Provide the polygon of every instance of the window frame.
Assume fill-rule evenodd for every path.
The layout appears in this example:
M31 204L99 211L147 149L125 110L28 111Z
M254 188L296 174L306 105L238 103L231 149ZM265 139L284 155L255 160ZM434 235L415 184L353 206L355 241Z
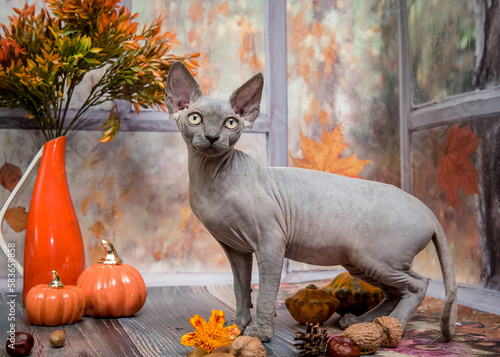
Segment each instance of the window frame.
M400 126L400 151L401 173L401 188L408 193L413 194L413 167L411 134L417 131L464 121L469 121L500 116L500 88L478 90L448 97L440 101L413 105L411 91L411 66L407 0L399 0L399 80ZM472 107L474 112L470 113Z

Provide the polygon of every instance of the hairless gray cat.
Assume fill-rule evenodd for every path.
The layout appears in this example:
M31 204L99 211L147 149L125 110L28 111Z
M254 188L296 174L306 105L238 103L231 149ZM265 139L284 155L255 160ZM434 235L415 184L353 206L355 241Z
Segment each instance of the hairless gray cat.
M277 168L263 167L252 158L234 147L244 129L251 127L259 115L264 76L258 73L233 92L229 100L220 100L204 96L199 85L182 62L175 62L170 69L166 86L166 103L171 118L175 119L188 148L189 194L192 211L221 245L229 260L234 276L234 290L237 304L236 323L245 334L269 341L274 334L273 321L284 258L322 266L341 265L354 276L382 289L386 297L376 308L358 317L347 313L339 322L342 328L361 322L370 322L380 316L390 315L397 318L404 327L424 298L429 279L414 272L411 267L414 256L433 240L441 267L446 293L445 303L441 315L441 333L445 340L450 340L455 330L457 304L456 300L457 290L450 250L441 225L430 209L417 199L392 185L299 168ZM259 283L255 321L251 317L251 276L253 253L258 263Z

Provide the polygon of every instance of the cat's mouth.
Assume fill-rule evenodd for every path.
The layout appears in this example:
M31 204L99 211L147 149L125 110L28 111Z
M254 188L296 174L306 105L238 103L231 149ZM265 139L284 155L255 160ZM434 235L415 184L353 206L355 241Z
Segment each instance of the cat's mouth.
M225 153L230 149L231 145L229 139L225 137L213 138L208 138L204 135L196 135L189 140L191 147L201 154L207 156L219 156Z
M206 156L218 156L224 153L229 149L228 145L221 144L221 143L216 142L212 144L208 143L206 143L195 145L197 144L193 143L193 147L199 152Z

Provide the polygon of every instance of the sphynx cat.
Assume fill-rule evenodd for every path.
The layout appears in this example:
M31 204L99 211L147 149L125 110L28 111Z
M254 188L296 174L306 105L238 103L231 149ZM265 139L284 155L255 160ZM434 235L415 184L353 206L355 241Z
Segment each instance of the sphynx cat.
M360 179L355 179L319 171L282 167L263 167L254 159L234 147L245 128L250 128L259 115L264 76L259 72L233 92L228 101L204 96L199 85L182 62L176 62L171 66L166 85L166 104L171 118L175 119L188 149L189 195L192 211L224 249L233 271L236 302L236 323L245 335L258 337L263 341L270 341L274 333L273 321L284 258L322 266L342 265L349 273L383 290L385 298L377 307L358 317L347 313L339 322L342 328L361 322L372 322L376 317L390 315L397 318L404 327L424 298L429 279L412 271L412 262L415 256L432 241L435 245L441 268L446 292L444 307L441 316L441 333L445 340L450 340L455 329L457 303L456 296L457 290L451 253L441 225L430 209L417 199L392 185ZM259 288L254 322L251 316L251 283L252 261L254 253L258 264Z

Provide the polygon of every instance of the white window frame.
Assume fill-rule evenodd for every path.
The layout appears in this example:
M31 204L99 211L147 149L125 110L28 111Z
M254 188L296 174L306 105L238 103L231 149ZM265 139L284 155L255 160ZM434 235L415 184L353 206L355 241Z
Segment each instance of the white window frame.
M400 149L401 171L401 188L409 193L413 193L413 167L411 134L417 131L464 121L469 121L500 116L500 88L480 90L448 97L441 101L417 105L413 105L412 99L410 49L407 0L399 0L399 45L400 49L399 58L399 87L400 119Z

